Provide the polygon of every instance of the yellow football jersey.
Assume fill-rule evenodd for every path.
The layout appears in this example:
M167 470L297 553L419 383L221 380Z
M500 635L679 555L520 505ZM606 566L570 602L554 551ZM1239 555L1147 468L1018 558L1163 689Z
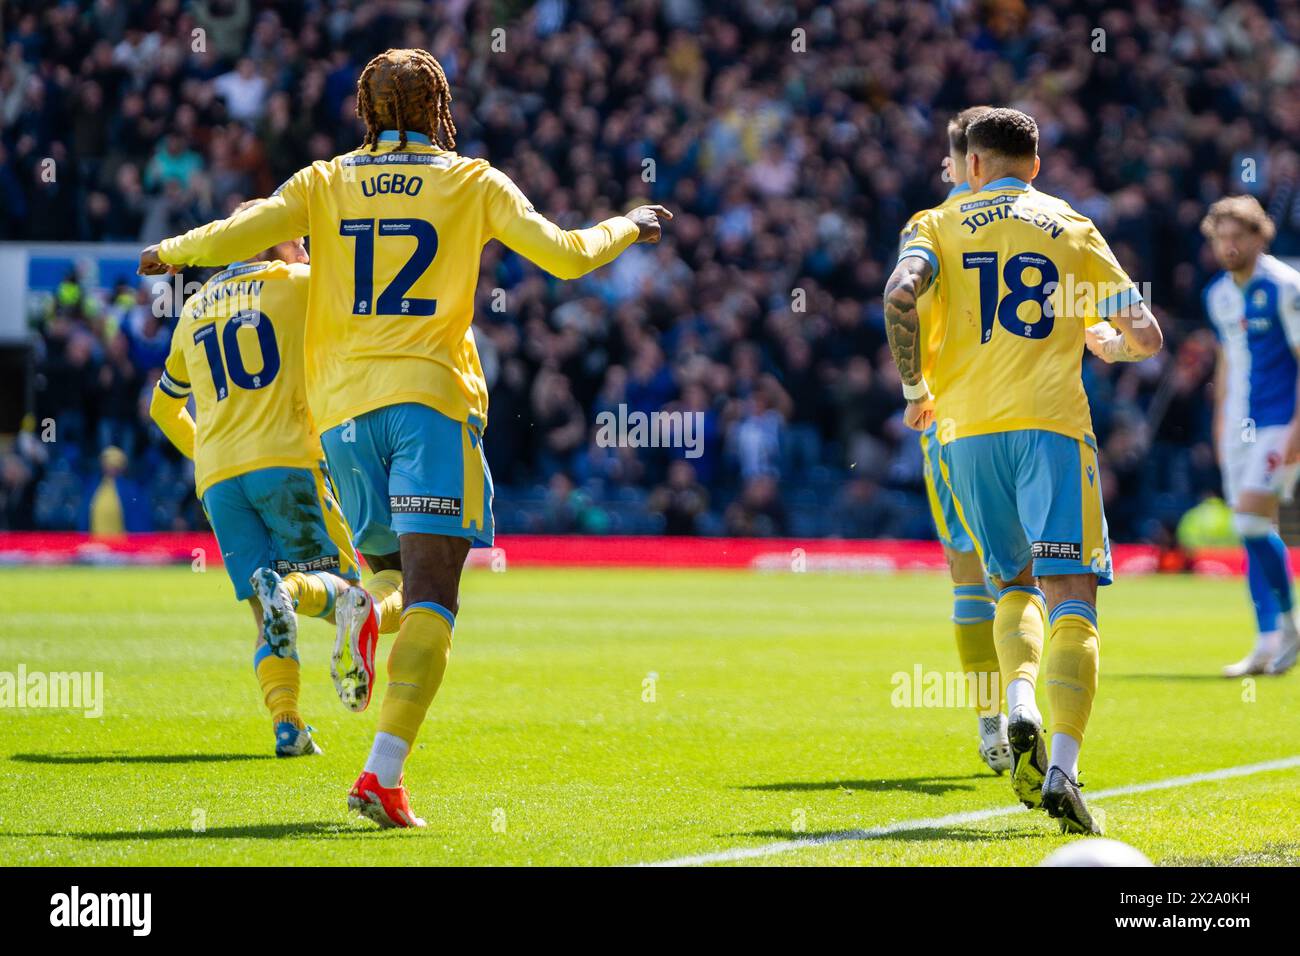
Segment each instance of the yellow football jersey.
M1020 429L1043 429L1082 439L1092 437L1091 414L1080 376L1086 327L1142 300L1093 223L1061 200L1038 191L1019 180L1006 177L921 215L904 238L899 258L916 255L928 258L935 270L931 316L938 345L929 382L936 397L935 418L941 443L965 436Z
M272 261L236 265L212 277L184 305L172 337L170 350L158 388L177 399L193 392L196 407L195 480L199 498L213 483L261 468L276 467L315 468L323 458L307 404L302 360L310 269L305 265Z
M942 324L935 321L932 315L934 302L934 287L933 283L917 300L917 309L921 327L921 339L924 344L922 359L922 373L933 389L934 360L937 356L942 334ZM913 214L906 223L900 235L900 255L905 244L914 234L914 227L921 218L937 209L949 204L961 196L969 193L969 186L964 182L953 187L940 205Z
M207 264L234 261L298 236L309 236L312 261L306 362L308 399L321 432L369 410L405 402L423 403L456 420L486 423L488 396L471 326L482 247L493 237L559 278L575 278L613 259L637 238L638 229L627 217L613 217L589 229L564 231L538 214L513 182L486 162L430 147L427 137L412 133L406 148L399 150L396 133L387 131L374 151L362 149L301 169L268 200L161 244L160 257L171 264Z

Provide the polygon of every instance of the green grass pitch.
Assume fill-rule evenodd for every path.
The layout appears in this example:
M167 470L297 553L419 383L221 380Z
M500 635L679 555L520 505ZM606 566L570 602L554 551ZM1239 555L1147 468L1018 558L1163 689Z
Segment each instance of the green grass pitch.
M955 668L948 584L941 575L782 574L715 571L525 570L468 572L451 668L406 771L414 806L431 824L422 832L381 832L345 811L345 794L365 758L379 706L354 716L337 704L327 672L332 627L302 620L303 710L326 751L323 757L277 761L251 664L251 618L219 569L84 569L0 570L0 671L103 671L104 715L96 720L63 709L0 709L0 860L13 865L279 865L637 864L1013 805L1008 781L986 772L975 753L974 716L964 708L894 708L892 674ZM1245 684L1215 675L1250 646L1251 620L1241 581L1187 577L1125 579L1101 596L1102 683L1084 751L1085 793L1300 755L1300 674ZM1282 864L1300 863L1299 768L1284 769L1103 799L1110 835L1135 845L1159 864ZM1044 815L1019 811L987 819L913 827L888 836L834 840L747 862L780 865L1033 864L1066 841Z

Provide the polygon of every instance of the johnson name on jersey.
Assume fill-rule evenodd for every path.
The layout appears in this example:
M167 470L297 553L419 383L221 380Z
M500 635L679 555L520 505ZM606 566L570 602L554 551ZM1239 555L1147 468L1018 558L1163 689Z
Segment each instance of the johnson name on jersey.
M1091 415L1080 375L1086 327L1141 302L1141 296L1092 222L1062 201L1009 176L927 212L914 225L915 234L906 241L899 257L920 256L931 262L934 300L930 317L936 328L927 339L939 338L930 385L936 397L935 418L941 443L965 436L1021 429L1044 429L1080 439L1091 439Z

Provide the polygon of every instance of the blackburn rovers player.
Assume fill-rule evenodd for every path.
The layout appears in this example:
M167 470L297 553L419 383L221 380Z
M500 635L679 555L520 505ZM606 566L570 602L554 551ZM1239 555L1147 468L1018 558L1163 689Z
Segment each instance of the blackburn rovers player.
M1257 638L1254 650L1240 661L1224 668L1224 677L1283 673L1296 664L1298 640L1289 553L1277 530L1279 501L1291 499L1300 470L1300 422L1297 418L1297 351L1300 347L1300 273L1265 252L1275 233L1273 224L1254 196L1233 196L1214 203L1200 226L1222 270L1204 289L1204 307L1221 343L1216 377L1215 434L1226 498L1234 512L1234 524L1246 550L1248 587L1257 617Z
M979 556L956 511L950 490L942 475L939 461L941 446L936 436L937 425L933 423L921 433L925 483L932 516L945 554L952 582L954 627L959 660L977 692L974 701L979 735L978 756L998 775L1012 767L1006 717L1001 711L1000 675L993 637L993 624L996 596L989 590ZM970 192L965 178L966 131L970 123L989 108L979 105L962 111L949 122L947 129L949 152L944 164L954 184L943 204L949 204ZM923 374L929 379L940 341L941 325L930 318L933 294L928 290L917 301L923 343ZM912 216L901 234L900 249L906 244L915 224L928 210Z
M259 625L253 663L274 728L277 756L320 753L297 708L300 683L295 611L329 619L335 600L359 575L348 526L334 497L307 406L302 361L309 269L301 238L284 242L213 276L185 303L177 323L163 373L153 393L150 412L166 436L195 463L196 490L215 533L237 598L249 602ZM195 399L197 423L187 410L189 395Z
M944 468L959 512L999 593L994 622L994 637L1008 705L1013 789L1026 806L1042 806L1070 832L1101 832L1077 787L1078 757L1096 691L1098 666L1096 587L1112 579L1090 410L1081 380L1080 358L1085 345L1105 361L1138 361L1157 352L1162 342L1159 326L1093 224L1064 203L1029 186L1039 169L1037 124L1025 113L1000 107L977 117L967 129L967 177L971 193L920 218L889 281L885 296L887 333L909 399L904 420L916 429L938 421ZM943 327L933 370L933 394L925 377L917 297L934 285L934 315ZM1043 669L1052 716L1050 763L1035 693L1046 631L1050 626L1050 646Z
M403 598L391 604L355 587L339 599L340 631L348 623L352 643L336 649L337 684L344 700L358 710L370 697L374 630L398 630L387 662L388 680L371 754L349 797L349 805L383 826L421 826L402 781L404 764L446 670L458 608L460 579L469 547L493 542L491 478L481 449L489 399L471 327L482 246L494 238L559 278L576 278L611 261L634 242L657 242L666 209L646 205L586 229L565 231L538 214L513 182L486 162L456 155L449 83L436 59L424 50L389 50L369 62L358 80L357 111L367 130L360 149L300 170L267 202L144 251L141 269L227 261L297 234L308 234L313 258L306 352L309 400L356 544L371 568L400 572Z

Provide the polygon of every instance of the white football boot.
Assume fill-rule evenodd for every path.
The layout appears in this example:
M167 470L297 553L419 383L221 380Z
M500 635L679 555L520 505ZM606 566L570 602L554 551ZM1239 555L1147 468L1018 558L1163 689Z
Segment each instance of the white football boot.
M979 756L988 767L999 775L1012 769L1012 756L1007 734L1008 719L1004 713L993 717L978 717L979 735Z
M1298 651L1300 651L1300 636L1297 632L1296 624L1292 614L1283 614L1278 616L1281 627L1280 648L1268 664L1267 673L1271 675L1280 675L1285 673L1296 664Z
M1246 676L1261 675L1269 673L1270 665L1276 655L1273 652L1257 648L1248 655L1239 661L1223 667L1222 674L1225 678L1238 678Z
M296 652L296 621L295 604L281 578L273 569L263 567L254 572L249 580L263 609L263 630L265 639L273 654L282 658L293 657Z

